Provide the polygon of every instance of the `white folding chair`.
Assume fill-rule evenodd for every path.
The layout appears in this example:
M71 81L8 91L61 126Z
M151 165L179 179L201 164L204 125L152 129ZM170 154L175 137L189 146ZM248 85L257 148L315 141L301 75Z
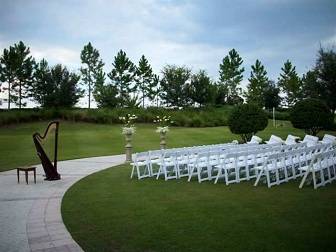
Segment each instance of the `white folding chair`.
M264 141L268 144L283 144L284 142L280 137L273 135L272 134L270 138L268 141Z
M335 145L336 141L336 136L330 135L329 134L325 134L322 140L320 141L323 143L334 143Z
M195 160L189 164L190 173L189 174L188 182L190 182L192 178L192 177L197 175L198 181L200 183L203 181L208 180L212 180L214 177L213 173L220 161L219 160L220 152L216 151L206 151L198 153L198 154Z
M157 176L160 167L159 162L161 161L163 153L163 150L152 150L148 152L149 166L151 176Z
M186 149L178 152L177 151L177 156L176 160L177 164L177 168L178 178L189 176L190 172L190 169L189 164L195 160L195 155L196 155L192 149Z
M140 153L136 153L134 156L133 162L131 163L132 167L132 170L130 178L134 178L133 177L136 171L138 179L146 178L151 176L149 160L149 153L147 152L142 152Z
M253 135L255 136L252 136L251 140L246 143L248 144L259 144L263 141L262 140L260 137Z
M235 153L227 153L225 156L220 159L220 162L218 166L218 171L214 184L216 184L220 178L224 177L226 185L228 185L232 183L236 183L239 181L238 170L238 163L237 154Z
M305 135L304 140L303 138L302 142L307 144L308 147L313 146L317 144L318 144L318 139L319 141L318 137L310 135Z
M280 153L277 153L269 155L268 157L261 168L258 168L259 172L256 180L254 186L257 186L262 176L265 176L266 178L267 185L269 188L274 185L278 185L284 182L288 182L288 178L286 166L286 155L288 155L288 153L284 152Z
M293 145L297 144L297 142L300 138L301 137L290 135L292 134L289 134L286 139L285 141L285 145Z
M336 179L335 173L336 171L336 150L330 150L328 151L315 154L310 163L308 167L302 168L305 172L303 177L299 186L299 189L303 187L306 181L309 174L312 174L312 178L314 189L316 189L319 187L324 186L328 183L330 183L334 180Z
M159 179L160 175L163 174L166 181L170 179L177 179L178 176L177 171L176 153L175 152L167 151L163 151L165 152L161 155L161 159L162 160L158 161L159 169L156 179Z

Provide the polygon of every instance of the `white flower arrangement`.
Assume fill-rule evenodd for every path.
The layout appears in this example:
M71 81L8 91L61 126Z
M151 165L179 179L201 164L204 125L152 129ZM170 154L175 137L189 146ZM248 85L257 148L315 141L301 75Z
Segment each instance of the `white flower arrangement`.
M136 132L136 128L134 127L122 127L122 134L125 135L132 135Z
M238 140L233 140L232 143L235 144L239 144Z
M165 127L157 127L156 132L161 134L162 133L167 133L169 131L169 127L167 126L163 126Z
M123 135L127 135L134 134L136 132L136 128L135 127L134 122L137 118L137 116L133 114L134 115L128 114L127 115L123 117L119 117L119 121L120 119L123 123L124 124L122 128L122 133Z
M159 125L156 130L157 133L164 134L168 132L169 130L169 125L173 123L170 116L162 116L164 117L157 116L155 120L152 122L159 124Z
M164 127L168 126L174 122L172 121L170 116L162 116L164 117L157 116L156 119L155 118L153 122L158 124L162 127Z

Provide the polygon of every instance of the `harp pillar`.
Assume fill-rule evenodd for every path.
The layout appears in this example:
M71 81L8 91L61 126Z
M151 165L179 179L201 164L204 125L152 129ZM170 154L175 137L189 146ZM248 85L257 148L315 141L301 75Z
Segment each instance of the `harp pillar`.
M39 159L41 160L41 163L46 175L46 180L58 180L61 178L59 173L57 171L57 166L58 144L58 136L59 122L57 121L52 121L54 122L50 122L46 129L44 134L42 136L38 133L33 134L33 139ZM53 157L49 157L44 149L42 144L43 142L50 134L55 134L55 139L54 146Z

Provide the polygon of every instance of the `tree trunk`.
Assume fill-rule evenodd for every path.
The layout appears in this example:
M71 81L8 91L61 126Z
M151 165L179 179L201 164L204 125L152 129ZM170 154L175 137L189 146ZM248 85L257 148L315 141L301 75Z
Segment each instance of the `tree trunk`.
M8 84L8 110L10 110L10 102L11 98L10 93L11 83L11 79L9 79Z
M143 109L145 105L144 104L145 97L144 94L144 90L142 90L142 99Z
M90 109L91 95L91 75L90 77L91 73L90 69L88 73L89 81L89 91L88 100L89 98L88 103L88 108Z
M91 94L91 85L89 81L89 89L88 102L88 107L90 110L90 106Z
M19 107L20 111L21 109L22 101L21 103L22 95L22 89L21 80L19 83Z

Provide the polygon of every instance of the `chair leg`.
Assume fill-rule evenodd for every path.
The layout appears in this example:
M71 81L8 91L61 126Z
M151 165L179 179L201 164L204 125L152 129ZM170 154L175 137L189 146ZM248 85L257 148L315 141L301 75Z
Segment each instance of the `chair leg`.
M25 177L27 185L28 185L28 171L25 171Z
M214 184L216 184L217 183L219 178L222 174L222 170L223 169L219 168L218 173L215 180Z
M299 186L299 188L302 188L304 184L304 181L305 183L307 176L308 178L309 170L307 170L303 177Z
M188 177L188 182L190 182L194 172L195 166L193 166L190 171L189 178Z
M139 167L137 164L136 169L139 181L141 178L141 176Z
M254 186L258 186L256 185L258 184L261 177L263 173L263 170L260 170L258 176L257 174L257 178L255 182Z
M36 185L36 170L34 170L34 182Z
M314 189L317 189L317 185L316 180L315 172L316 171L312 170L313 179Z
M135 166L133 165L131 174L130 178L132 179L133 178L134 170Z
M17 177L18 183L20 183L19 176L19 169L17 169Z
M156 177L157 181L159 178L162 167L160 164L160 166Z
M267 170L266 172L266 176L268 188L272 187L271 186L270 172Z

